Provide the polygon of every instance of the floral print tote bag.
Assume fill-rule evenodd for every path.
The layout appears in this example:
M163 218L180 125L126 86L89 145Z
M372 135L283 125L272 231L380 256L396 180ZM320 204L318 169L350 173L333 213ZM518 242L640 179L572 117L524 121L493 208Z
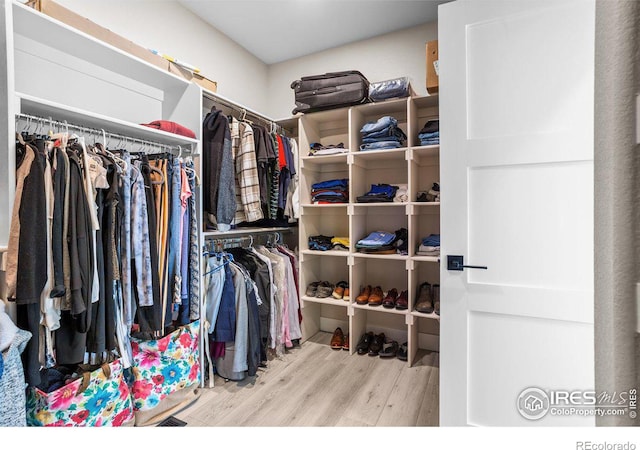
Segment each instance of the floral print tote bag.
M198 397L197 389L200 376L199 349L199 321L195 321L160 339L145 341L132 338L132 346L134 363L132 368L133 380L132 393L136 418L136 426L147 425L161 421Z
M47 393L31 386L27 391L26 413L28 426L63 427L72 427L76 426L87 427L134 425L134 413L132 400L129 387L125 379L122 363L119 359L110 363L106 363L96 370L85 372L83 376L52 392Z

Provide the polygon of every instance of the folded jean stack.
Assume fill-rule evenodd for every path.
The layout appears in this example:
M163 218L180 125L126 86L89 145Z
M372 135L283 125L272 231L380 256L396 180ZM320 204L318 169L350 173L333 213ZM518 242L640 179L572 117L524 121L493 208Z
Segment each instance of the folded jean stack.
M418 136L420 143L420 145L424 146L431 145L439 145L439 119L434 119L426 122L424 126L419 132Z
M334 179L332 180L328 180L313 184L311 192L311 199L312 203L320 204L343 203L349 203L348 179Z
M440 256L440 234L431 234L423 239L422 240L415 255L422 256Z
M402 147L406 141L406 136L402 129L398 127L397 119L391 116L383 116L375 122L369 122L364 125L360 131L362 138L362 144L360 147L360 151L376 150L398 148Z
M308 241L308 245L310 250L322 251L335 250L349 250L349 237L339 237L320 235L316 235L314 236L309 236Z
M405 228L401 228L393 233L385 231L376 231L371 233L367 236L356 243L356 251L369 254L395 254L397 253L405 255L407 254L407 250L408 230Z
M348 149L345 148L343 143L327 145L323 145L319 143L312 143L310 146L310 150L308 156L322 156L340 154L348 153Z

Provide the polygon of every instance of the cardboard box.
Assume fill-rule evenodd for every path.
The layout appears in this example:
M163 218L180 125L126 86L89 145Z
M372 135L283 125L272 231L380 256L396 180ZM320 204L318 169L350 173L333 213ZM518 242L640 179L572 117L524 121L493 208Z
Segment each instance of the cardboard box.
M83 17L55 2L51 0L29 0L26 5L83 32L124 51L164 70L167 70L188 80L196 83L215 93L217 88L217 83L199 74L195 74L175 64L139 45Z
M438 57L438 40L426 42L426 86L428 94L438 94L439 80Z
M184 68L179 65L169 61L165 60L167 64L167 70L172 73L182 77L193 82L210 91L214 93L217 92L217 82L209 79L198 73L191 72L191 71Z

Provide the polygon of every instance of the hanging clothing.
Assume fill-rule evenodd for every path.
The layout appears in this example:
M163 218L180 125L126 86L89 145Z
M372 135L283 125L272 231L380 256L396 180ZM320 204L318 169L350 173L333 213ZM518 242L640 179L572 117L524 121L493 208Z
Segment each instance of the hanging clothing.
M219 224L226 225L231 224L235 214L235 196L233 184L233 166L230 162L229 156L233 157L231 153L231 136L227 117L219 110L212 108L203 121L203 167L204 201L203 210L207 213L209 221L215 229Z
M262 208L260 201L260 182L258 174L253 129L249 124L242 122L239 125L240 143L239 150L236 156L235 165L242 206L244 210L244 215L247 222L254 222L263 218Z
M39 387L41 380L40 370L84 363L99 364L107 358L120 357L125 368L132 364L130 332L147 333L152 339L173 326L173 314L186 298L186 312L182 323L199 318L198 231L194 177L187 177L186 166L194 173L193 163L166 155L154 156L153 167L146 155L131 155L123 150L121 159L99 145L86 145L82 137L74 136L72 140L62 133L52 139L28 136L16 145L16 195L11 222L7 268L8 294L17 304L17 325L32 335L22 355L26 383Z

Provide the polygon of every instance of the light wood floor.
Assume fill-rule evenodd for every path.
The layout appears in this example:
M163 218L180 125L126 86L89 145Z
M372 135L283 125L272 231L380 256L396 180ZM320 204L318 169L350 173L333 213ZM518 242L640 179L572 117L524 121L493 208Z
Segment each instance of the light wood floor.
M406 363L395 358L387 360L365 355L349 355L347 351L330 349L329 344L332 334L320 332L279 359L270 360L267 368L259 370L257 377L240 382L226 381L216 376L214 389L204 389L198 401L174 416L187 422L188 426L352 426L437 426L439 422L439 354L435 352L420 352L414 366L409 368Z

